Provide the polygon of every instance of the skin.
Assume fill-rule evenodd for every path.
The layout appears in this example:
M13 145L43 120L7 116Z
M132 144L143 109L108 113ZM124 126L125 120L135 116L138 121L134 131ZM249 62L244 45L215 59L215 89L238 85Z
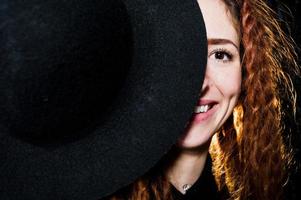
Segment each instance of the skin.
M166 171L166 175L169 180L180 192L184 193L182 186L185 184L194 184L202 172L207 158L209 147L212 137L232 113L240 94L242 77L242 71L239 50L240 38L235 28L231 14L226 10L226 6L222 0L198 0L198 2L204 18L207 33L208 47L208 57L204 81L201 91L200 102L198 105L208 104L208 102L214 102L214 106L206 113L202 113L193 115L190 123L186 131L177 143L177 150L175 158Z

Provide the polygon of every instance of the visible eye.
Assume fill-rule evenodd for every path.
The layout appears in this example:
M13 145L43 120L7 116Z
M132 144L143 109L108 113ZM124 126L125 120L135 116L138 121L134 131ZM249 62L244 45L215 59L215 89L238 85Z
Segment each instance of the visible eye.
M227 50L225 49L217 49L213 51L210 55L210 56L214 56L214 59L219 60L217 61L227 62L231 61L233 57L233 54Z

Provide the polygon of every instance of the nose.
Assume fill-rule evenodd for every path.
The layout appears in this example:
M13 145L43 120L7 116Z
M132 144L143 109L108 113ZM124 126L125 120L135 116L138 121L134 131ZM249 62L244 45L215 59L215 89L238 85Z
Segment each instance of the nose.
M210 83L210 75L208 70L208 66L207 65L204 78L202 87L201 91L201 95L202 95L209 89Z

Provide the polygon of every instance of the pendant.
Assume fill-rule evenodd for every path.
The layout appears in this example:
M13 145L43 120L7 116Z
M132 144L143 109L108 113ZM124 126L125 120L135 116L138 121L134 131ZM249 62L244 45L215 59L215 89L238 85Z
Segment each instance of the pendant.
M183 188L183 193L186 194L186 193L191 186L190 184L185 184L181 187Z

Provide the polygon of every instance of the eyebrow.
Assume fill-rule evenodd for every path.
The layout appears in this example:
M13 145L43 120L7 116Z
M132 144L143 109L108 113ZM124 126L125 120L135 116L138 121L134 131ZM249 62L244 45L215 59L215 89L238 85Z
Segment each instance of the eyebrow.
M232 41L228 39L214 38L209 38L208 40L208 44L214 45L217 44L231 44L236 47L237 51L239 49L237 45Z

